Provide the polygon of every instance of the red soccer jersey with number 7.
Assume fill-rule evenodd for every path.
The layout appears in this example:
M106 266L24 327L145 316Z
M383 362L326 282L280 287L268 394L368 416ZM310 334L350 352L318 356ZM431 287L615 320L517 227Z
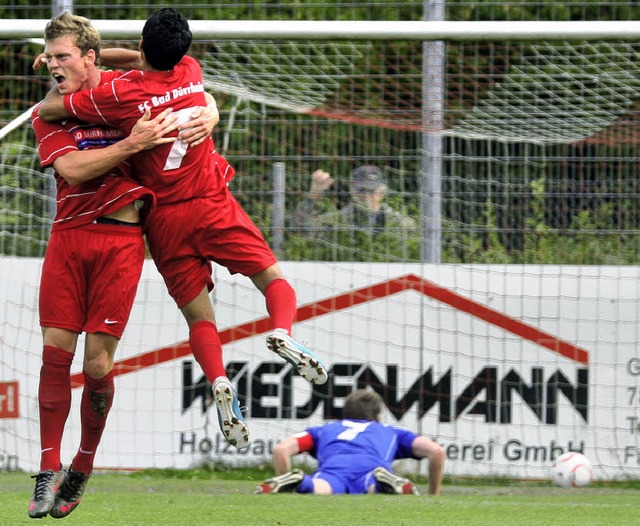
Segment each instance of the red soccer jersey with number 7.
M127 135L144 112L146 107L150 107L152 118L167 108L172 108L180 123L186 122L197 107L206 105L201 67L193 57L185 56L171 71L133 71L124 73L116 79L89 90L85 90L64 96L64 104L67 112L85 121L103 124L122 129ZM145 186L155 192L159 205L178 202L196 197L214 196L221 192L234 175L234 169L216 152L212 138L208 138L204 143L192 148L180 141L141 152L131 158L135 177Z

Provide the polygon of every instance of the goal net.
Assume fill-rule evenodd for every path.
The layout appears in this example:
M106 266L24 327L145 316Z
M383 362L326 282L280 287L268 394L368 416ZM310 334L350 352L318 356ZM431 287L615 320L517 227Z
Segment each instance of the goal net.
M263 338L270 328L262 297L249 280L215 266L214 302L229 374L239 392L253 440L247 452L227 448L219 432L208 385L189 351L187 328L150 260L145 267L131 320L116 355L116 399L98 456L97 468L187 467L207 463L233 465L267 463L276 440L340 415L344 397L355 388L373 388L385 398L384 422L405 426L438 440L447 449L447 474L546 478L553 459L568 449L582 450L595 464L597 479L636 477L639 458L640 365L637 358L638 294L638 145L639 45L630 41L497 41L449 40L445 43L388 39L206 40L197 36L191 51L202 64L206 88L216 97L222 116L214 135L217 146L238 170L231 190L264 233L296 289L300 306L293 336L308 341L331 370L328 384L312 388L267 350ZM41 171L29 122L19 125L20 115L44 96L48 86L46 74L27 71L40 45L25 41L4 41L3 71L16 71L4 82L1 138L0 291L0 458L22 469L38 469L37 384L42 351L37 312L38 279L55 201L50 175ZM377 165L386 188L383 222L366 225L344 221L351 202L352 171L360 165ZM74 362L74 406L64 438L64 460L68 463L79 441L82 341ZM317 203L310 191L314 170L327 170L335 181ZM424 244L436 236L440 260L424 262ZM302 225L296 220L310 203L321 212ZM404 463L402 470L427 472L424 464ZM107 44L134 46L134 42L110 39Z

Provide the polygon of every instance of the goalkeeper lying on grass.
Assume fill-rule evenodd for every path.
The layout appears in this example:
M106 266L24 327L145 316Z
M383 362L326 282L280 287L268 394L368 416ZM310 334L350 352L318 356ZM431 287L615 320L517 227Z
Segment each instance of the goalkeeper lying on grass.
M420 494L412 481L392 473L391 466L392 460L406 458L429 459L429 494L436 495L440 494L444 463L444 449L434 441L405 429L384 425L379 422L382 409L382 400L378 394L367 390L356 390L347 397L343 411L344 419L308 429L304 432L284 439L274 447L273 458L276 476L266 480L256 488L255 494L268 493L291 492L321 494L356 494L373 493ZM318 468L313 475L308 475L299 469L291 469L291 456L308 451L318 462Z

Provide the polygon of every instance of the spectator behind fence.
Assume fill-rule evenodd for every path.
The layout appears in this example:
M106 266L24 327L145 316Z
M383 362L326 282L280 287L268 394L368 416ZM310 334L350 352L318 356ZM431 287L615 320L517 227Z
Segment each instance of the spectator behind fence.
M293 231L311 237L322 237L329 231L339 227L347 227L376 237L383 232L396 232L417 229L415 220L393 209L384 200L388 192L388 188L378 167L370 165L363 165L352 171L350 182L349 201L341 207L329 190L335 185L335 181L328 172L320 169L313 172L310 191L299 204L294 213L292 224Z

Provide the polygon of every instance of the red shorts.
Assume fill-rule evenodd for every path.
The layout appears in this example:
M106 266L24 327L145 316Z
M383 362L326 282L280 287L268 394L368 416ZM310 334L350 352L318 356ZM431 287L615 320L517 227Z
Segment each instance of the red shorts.
M145 257L145 247L141 227L98 224L91 224L75 228L53 232L49 241L42 269L39 299L40 326L66 329L76 333L105 333L121 338L132 308Z
M152 257L178 307L182 308L199 294L206 285L210 291L213 287L211 260L225 267L233 274L238 273L247 276L252 276L275 264L277 260L260 231L228 190L215 198L199 198L174 204L156 206L147 223L147 240Z

